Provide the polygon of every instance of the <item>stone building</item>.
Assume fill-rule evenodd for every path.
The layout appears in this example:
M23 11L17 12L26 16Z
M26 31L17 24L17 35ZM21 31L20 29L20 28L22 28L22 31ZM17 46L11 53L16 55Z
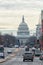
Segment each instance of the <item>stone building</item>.
M25 44L29 38L29 29L27 25L24 20L24 15L22 18L22 22L20 24L18 28L17 35L18 40L19 38L20 45L25 45Z

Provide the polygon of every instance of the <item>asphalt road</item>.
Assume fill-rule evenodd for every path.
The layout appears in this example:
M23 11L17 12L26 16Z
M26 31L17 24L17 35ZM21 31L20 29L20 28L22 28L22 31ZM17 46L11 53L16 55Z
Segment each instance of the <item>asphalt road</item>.
M7 52L10 50L13 52L11 53L16 52L16 48L4 48L4 51L5 57L9 55Z
M41 61L40 62L39 57L35 57L33 62L29 61L23 62L23 58L22 55L24 51L24 49L21 49L16 55L15 57L10 60L7 61L3 63L0 63L0 65L43 65L43 61Z

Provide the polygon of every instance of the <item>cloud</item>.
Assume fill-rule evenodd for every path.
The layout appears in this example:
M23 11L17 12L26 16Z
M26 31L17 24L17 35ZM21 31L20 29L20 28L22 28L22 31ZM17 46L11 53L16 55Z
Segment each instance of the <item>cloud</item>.
M19 9L17 10L22 9L29 9L33 8L34 10L34 8L39 9L43 9L43 4L42 0L0 0L0 9Z
M1 12L0 12L0 26L2 29L3 27L7 29L8 28L9 29L9 28L12 28L13 29L14 28L14 29L17 29L19 24L20 24L21 20L23 14L25 16L25 20L27 23L28 24L30 30L32 29L33 30L33 29L36 29L36 26L35 25L38 24L38 20L39 20L40 9L43 9L43 1L42 0L0 0L0 10ZM12 10L12 13L11 10ZM2 10L2 9L4 9ZM3 10L5 10L3 11ZM32 26L34 26L32 27Z

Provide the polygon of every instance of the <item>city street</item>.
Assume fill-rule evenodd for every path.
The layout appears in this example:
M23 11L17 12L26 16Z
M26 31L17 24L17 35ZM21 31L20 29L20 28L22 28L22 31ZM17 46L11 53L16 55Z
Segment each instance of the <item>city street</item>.
M43 65L43 0L0 0L0 65Z
M29 61L23 62L23 58L22 55L24 51L24 48L20 49L20 50L16 55L15 57L10 60L7 61L3 63L0 63L0 65L43 65L43 61L41 61L40 62L39 57L35 57L33 62Z

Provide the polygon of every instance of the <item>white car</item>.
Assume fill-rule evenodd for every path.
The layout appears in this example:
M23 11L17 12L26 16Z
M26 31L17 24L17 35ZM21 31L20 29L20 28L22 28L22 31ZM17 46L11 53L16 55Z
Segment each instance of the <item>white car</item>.
M0 58L4 58L4 53L2 51L0 54Z
M16 48L19 48L19 46L17 45L13 46Z
M13 52L10 50L8 50L7 53L10 54Z
M26 51L23 55L23 62L26 60L31 60L33 63L34 56L33 52L29 51Z
M37 49L35 51L35 56L40 56L41 55L41 51Z
M33 47L32 46L32 50L35 50L37 48Z

